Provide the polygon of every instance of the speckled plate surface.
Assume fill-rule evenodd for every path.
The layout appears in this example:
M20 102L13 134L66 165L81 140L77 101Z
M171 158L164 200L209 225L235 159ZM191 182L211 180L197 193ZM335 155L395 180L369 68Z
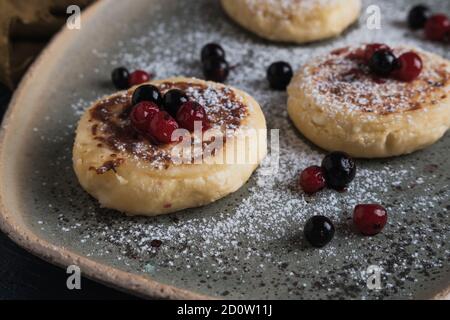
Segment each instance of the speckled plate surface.
M324 154L295 131L286 114L286 94L269 90L265 78L266 67L275 60L288 60L297 68L310 57L345 45L371 41L412 44L450 58L448 47L426 41L420 35L406 30L403 20L410 1L365 1L366 6L373 2L379 4L382 14L382 30L368 30L363 19L340 38L305 46L282 45L266 42L244 31L226 18L217 1L143 0L122 1L102 0L83 15L81 31L63 31L53 42L25 78L12 103L2 129L0 151L0 184L1 226L15 241L41 257L59 265L78 264L87 276L116 287L146 297L187 298L270 298L287 299L330 298L442 298L447 296L450 285L449 160L450 139L448 135L432 147L408 156L376 161L360 161L357 179L346 193L326 191L309 198L296 188L295 178L301 168L319 163ZM200 77L199 50L208 41L218 41L225 47L230 63L239 65L227 82L252 94L262 105L270 128L280 129L280 168L276 174L266 176L259 169L240 191L209 206L158 218L127 218L115 212L103 209L80 188L72 168L71 154L76 124L83 110L98 98L114 91L109 81L110 71L118 65L147 69L161 78L178 75ZM352 231L350 220L354 205L363 202L383 203L390 211L389 224L381 235L368 239ZM312 249L301 239L304 221L315 214L325 214L335 221L337 228L335 240L323 250ZM381 290L367 289L367 269L371 264L381 267ZM450 1L428 1L436 10L450 13Z

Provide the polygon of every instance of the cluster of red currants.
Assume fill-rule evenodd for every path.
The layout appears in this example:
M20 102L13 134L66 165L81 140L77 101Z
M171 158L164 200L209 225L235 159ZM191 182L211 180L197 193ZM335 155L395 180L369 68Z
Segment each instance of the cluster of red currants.
M152 142L164 144L174 142L173 137L174 131L181 128L194 132L196 122L200 124L203 130L209 129L210 125L206 112L203 106L196 102L190 101L186 94L182 91L177 89L173 89L169 91L163 96L157 87L150 85L144 85L139 87L134 91L132 99L132 109L130 115L130 119L133 126L137 131L145 136Z

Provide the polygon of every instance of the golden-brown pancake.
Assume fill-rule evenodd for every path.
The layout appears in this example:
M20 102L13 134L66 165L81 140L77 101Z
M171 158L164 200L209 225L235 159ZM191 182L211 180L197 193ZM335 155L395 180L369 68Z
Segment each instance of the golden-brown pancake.
M240 25L262 37L274 41L303 43L320 40L336 36L340 34L359 18L361 7L361 0L221 0L222 5L227 14Z
M420 55L424 64L422 72L418 78L411 82L403 82L393 79L376 78L361 66L361 61L353 58L355 52L360 51L363 47L337 49L329 54L314 59L302 67L294 77L288 89L288 112L295 125L306 137L319 146L330 151L344 151L355 157L369 158L386 157L407 154L426 147L434 143L444 135L450 124L450 62L438 56L416 48L398 47L393 50L397 56L407 51L414 51Z
M223 144L211 149L214 140L207 139L199 144L199 148L193 150L188 162L179 163L180 159L174 158L174 151L179 145L175 143L163 145L156 144L134 130L127 115L131 105L131 97L134 89L116 94L97 102L86 111L79 124L73 152L74 168L81 185L105 207L115 209L131 215L144 215L151 216L169 213L188 208L209 204L239 189L248 179L266 154L266 135L246 135L249 129L266 130L265 118L258 103L249 95L237 89L211 82L182 77L152 82L163 94L171 89L179 89L184 91L192 101L198 102L204 106L213 130L223 134L224 140ZM229 161L229 154L233 155L234 143L244 136L247 140L246 150L248 161ZM189 136L189 141L195 136Z

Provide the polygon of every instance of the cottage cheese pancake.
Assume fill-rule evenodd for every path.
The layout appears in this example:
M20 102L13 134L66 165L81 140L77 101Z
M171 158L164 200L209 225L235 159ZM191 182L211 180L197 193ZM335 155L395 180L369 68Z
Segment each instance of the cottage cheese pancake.
M233 142L241 137L249 129L266 129L265 118L257 102L247 94L239 90L219 84L186 78L174 78L160 81L152 82L163 94L172 89L183 90L190 99L203 105L213 130L223 134L223 143L213 148L214 139L202 141L197 149L193 149L191 161L182 163L173 159L173 152L178 143L158 144L136 131L129 120L129 112L131 105L131 97L135 88L116 94L97 102L85 112L79 124L73 154L74 168L81 185L105 207L122 211L130 215L146 215L151 216L173 212L188 208L205 205L221 198L239 189L248 179L266 154L266 137L250 135L244 137L248 140L246 150L253 161L234 163L224 160L234 147Z
M301 43L314 41L328 38L336 36L340 34L358 19L361 9L361 0L221 0L223 8L232 19L245 28L255 33L264 38L275 41L294 42Z
M415 48L399 47L392 49L397 56L408 51L417 52L423 61L423 69L418 78L411 82L404 82L391 78L376 78L361 66L359 61L351 57L362 48L343 48L309 62L298 71L288 89L288 112L295 125L307 138L324 149L345 151L353 156L365 158L386 157L407 154L426 147L434 143L444 135L450 124L450 62L438 56Z

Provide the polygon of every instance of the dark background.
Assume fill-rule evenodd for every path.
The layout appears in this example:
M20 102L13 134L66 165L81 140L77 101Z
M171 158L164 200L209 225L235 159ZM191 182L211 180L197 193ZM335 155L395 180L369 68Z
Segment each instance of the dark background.
M133 299L133 297L114 290L84 278L82 279L81 284L82 290L69 291L66 286L67 275L64 270L54 266L35 257L19 247L0 231L0 300L11 299L89 299ZM0 123L11 97L11 93L7 88L0 84Z

